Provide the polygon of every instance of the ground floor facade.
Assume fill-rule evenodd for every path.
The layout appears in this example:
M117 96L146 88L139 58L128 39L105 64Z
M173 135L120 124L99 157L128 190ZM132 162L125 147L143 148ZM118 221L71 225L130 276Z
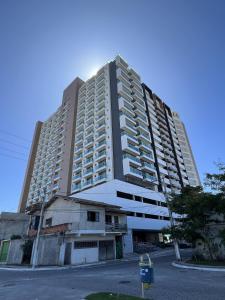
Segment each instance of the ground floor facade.
M40 237L38 248L38 255L37 264L41 266L42 265L77 265L93 263L107 260L111 260L123 257L123 239L122 235L117 235L95 236L91 235L81 236L80 237L71 235L65 236L64 237L56 235L46 235ZM34 252L31 257L31 264L33 259Z
M124 254L128 254L134 252L137 244L145 243L150 244L157 244L162 241L161 235L162 229L169 226L169 214L165 198L162 193L158 192L129 183L118 180L112 180L112 181L104 183L81 192L74 194L74 196L85 199L86 198L93 201L100 201L114 205L118 205L127 212L127 224L128 230L123 239L123 250Z

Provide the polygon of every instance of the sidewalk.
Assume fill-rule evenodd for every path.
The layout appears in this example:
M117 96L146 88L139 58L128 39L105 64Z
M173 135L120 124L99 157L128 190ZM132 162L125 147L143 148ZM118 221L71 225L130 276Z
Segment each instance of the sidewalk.
M140 257L141 254L132 253L127 255L124 258L120 259L107 261L99 262L94 263L77 265L61 266L45 266L37 267L33 270L31 266L9 265L0 265L0 270L13 271L42 271L61 270L74 269L78 268L82 268L100 265L107 264L107 263L131 261L137 261L141 258ZM166 256L170 255L174 253L174 250L170 248L171 249L161 249L150 253L150 257L153 258Z

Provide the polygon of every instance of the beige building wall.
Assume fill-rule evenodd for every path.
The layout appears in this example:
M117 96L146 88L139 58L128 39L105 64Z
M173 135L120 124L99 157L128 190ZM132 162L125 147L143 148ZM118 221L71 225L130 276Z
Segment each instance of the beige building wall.
M62 104L53 115L48 118L45 122L38 122L36 128L32 145L22 193L19 207L19 211L25 211L26 206L40 201L40 196L45 195L47 201L55 194L68 195L71 184L72 162L73 152L75 123L77 106L77 99L79 87L83 84L81 78L76 78L65 90L63 96Z
M42 125L43 123L39 121L36 124L35 130L33 138L30 152L28 162L26 171L23 185L18 208L18 212L22 212L21 213L25 211L28 197L29 190L30 188L31 180L33 172L35 160L36 155L39 141Z

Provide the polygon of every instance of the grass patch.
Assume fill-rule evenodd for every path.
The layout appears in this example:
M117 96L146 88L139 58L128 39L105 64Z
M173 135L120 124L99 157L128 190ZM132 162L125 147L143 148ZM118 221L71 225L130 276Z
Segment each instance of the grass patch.
M225 266L225 261L216 261L200 260L192 260L194 259L186 261L187 263L199 265L217 266Z
M89 295L84 299L89 300L142 300L143 298L121 294L107 293L97 293Z

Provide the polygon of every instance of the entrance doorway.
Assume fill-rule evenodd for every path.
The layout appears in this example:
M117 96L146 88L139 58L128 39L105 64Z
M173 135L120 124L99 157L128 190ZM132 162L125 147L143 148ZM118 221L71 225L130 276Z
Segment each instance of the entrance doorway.
M67 242L65 248L64 264L66 265L70 265L71 263L71 252L72 244L71 242Z
M9 240L6 240L2 242L2 244L0 252L0 262L2 262L2 263L7 261L8 252L9 248L10 242Z
M99 259L100 261L114 259L115 255L114 254L114 241L112 240L105 240L103 241L99 241Z

